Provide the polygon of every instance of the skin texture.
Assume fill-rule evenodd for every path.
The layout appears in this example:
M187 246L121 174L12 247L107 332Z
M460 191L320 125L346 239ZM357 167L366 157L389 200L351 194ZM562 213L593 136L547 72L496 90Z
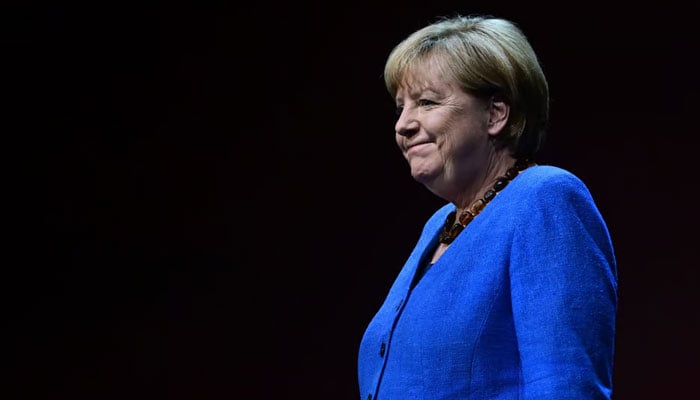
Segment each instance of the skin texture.
M496 98L481 99L462 90L457 82L444 76L435 68L426 67L415 70L398 89L395 99L399 116L395 126L395 139L409 165L412 176L436 195L455 204L459 210L467 208L487 190L491 187L496 178L513 165L514 161L506 149L497 149L493 144L493 138L500 133L506 124L510 107Z

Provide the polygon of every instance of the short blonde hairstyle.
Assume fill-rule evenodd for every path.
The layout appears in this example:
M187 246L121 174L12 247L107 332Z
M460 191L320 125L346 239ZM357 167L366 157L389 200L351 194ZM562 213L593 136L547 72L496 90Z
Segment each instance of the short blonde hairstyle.
M532 158L541 147L548 123L549 105L549 95L548 84L537 56L523 32L515 23L504 19L487 16L458 16L443 18L409 35L392 50L385 65L384 76L386 86L392 97L413 73L419 72L423 68L437 67L448 79L454 79L465 92L486 99L495 95L510 105L511 110L506 128L496 139L499 145L508 147L515 156L521 158Z

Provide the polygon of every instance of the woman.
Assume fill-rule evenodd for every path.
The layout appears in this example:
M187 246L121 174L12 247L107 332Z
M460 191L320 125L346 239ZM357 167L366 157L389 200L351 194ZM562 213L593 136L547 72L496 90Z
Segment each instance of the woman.
M373 400L446 399L611 399L617 288L616 261L608 229L586 185L567 170L534 162L547 127L549 107L548 84L534 51L521 30L511 21L487 16L458 16L439 20L410 35L393 49L385 65L385 83L397 106L396 141L410 167L413 178L447 202L427 220L419 239L361 340L357 363L361 398Z

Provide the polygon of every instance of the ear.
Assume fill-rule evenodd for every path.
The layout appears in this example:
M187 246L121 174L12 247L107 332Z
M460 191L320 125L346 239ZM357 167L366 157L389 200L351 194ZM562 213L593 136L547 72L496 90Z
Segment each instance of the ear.
M496 95L496 96L491 97L489 107L489 117L487 129L489 134L495 137L505 128L509 116L510 106L501 96Z

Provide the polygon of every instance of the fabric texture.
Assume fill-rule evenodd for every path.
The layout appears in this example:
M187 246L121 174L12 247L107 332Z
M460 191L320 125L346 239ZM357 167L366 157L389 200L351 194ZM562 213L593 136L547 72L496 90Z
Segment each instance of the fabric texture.
M381 307L369 323L360 343L358 358L359 397L363 400L503 399L592 400L611 399L617 293L617 266L609 231L588 189L580 179L568 171L554 166L538 165L526 169L501 191L465 229L411 290L411 283L418 268L436 246L439 232L448 213L454 210L454 205L447 204L435 212L425 225L412 252L391 287Z

